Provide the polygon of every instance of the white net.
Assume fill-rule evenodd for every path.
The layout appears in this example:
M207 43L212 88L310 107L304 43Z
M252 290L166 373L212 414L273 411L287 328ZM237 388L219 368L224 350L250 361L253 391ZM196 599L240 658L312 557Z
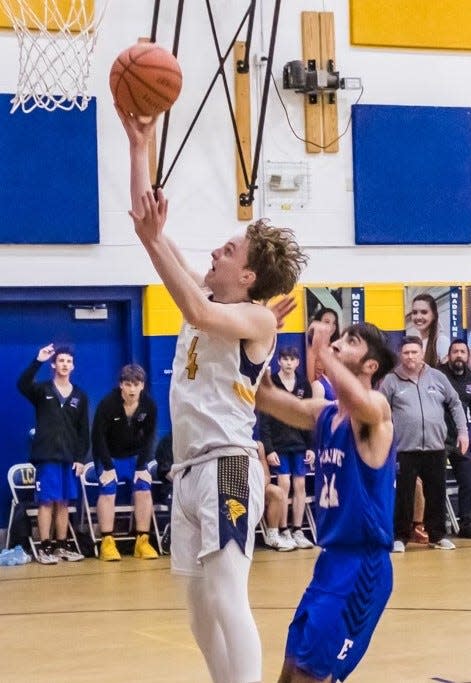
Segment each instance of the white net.
M90 97L87 88L92 55L96 44L98 29L108 4L109 0L96 0L96 4L100 3L100 9L95 8L93 0L0 0L0 6L8 17L17 35L19 44L19 68L17 92L12 101L11 114L20 107L27 114L37 107L50 111L57 109L70 110L76 107L83 111L87 108Z

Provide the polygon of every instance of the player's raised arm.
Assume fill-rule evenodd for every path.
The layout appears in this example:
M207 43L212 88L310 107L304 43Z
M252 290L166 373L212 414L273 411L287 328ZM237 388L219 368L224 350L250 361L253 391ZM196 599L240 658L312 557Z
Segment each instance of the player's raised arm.
M365 341L353 325L338 340L329 346L329 329L322 323L315 322L313 326L313 338L312 342L315 354L321 361L325 369L325 373L331 382L333 386L339 401L350 416L352 420L369 425L377 424L388 418L387 403L382 395L377 392L371 390L376 375L386 364L389 370L393 365L393 355L384 345L382 339L376 353L374 344L370 343L369 350ZM365 347L365 354L361 359L357 358L360 347Z
M309 430L313 428L319 414L328 402L322 399L307 399L301 400L291 393L278 388L273 383L268 373L265 373L256 393L256 408L262 412L272 416L281 421L292 426L300 429Z

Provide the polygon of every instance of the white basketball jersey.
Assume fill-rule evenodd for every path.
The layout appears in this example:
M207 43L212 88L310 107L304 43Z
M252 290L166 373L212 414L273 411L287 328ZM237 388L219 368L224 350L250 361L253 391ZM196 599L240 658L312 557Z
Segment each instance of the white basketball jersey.
M196 459L202 461L211 458L210 452L216 449L229 449L219 454L229 454L231 448L240 453L240 449L256 449L252 434L255 422L255 394L263 374L272 356L273 350L263 364L253 364L247 358L240 341L230 341L209 335L184 322L183 326L177 341L170 392L170 399L174 460L177 465Z

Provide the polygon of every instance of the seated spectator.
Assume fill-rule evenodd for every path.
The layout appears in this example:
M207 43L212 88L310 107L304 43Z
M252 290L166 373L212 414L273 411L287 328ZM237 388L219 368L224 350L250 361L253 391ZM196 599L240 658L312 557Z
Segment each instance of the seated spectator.
M159 555L149 542L149 533L153 503L151 495L151 476L146 466L151 458L156 421L157 409L153 399L144 392L146 373L138 364L125 365L121 371L119 387L114 389L99 403L94 418L92 432L93 455L99 478L100 490L97 505L97 513L102 539L100 550L100 559L104 561L119 561L121 557L113 536L117 487L117 481L127 481L133 492L137 539L134 548L134 557L142 559L155 559Z
M279 530L283 517L283 513L286 503L286 494L282 489L271 481L271 475L267 461L264 447L262 442L257 441L258 452L260 461L264 470L265 484L265 512L264 514L267 526L267 532L266 545L274 549L282 552L291 551L297 547L295 542L287 538L280 535Z
M280 531L280 535L288 541L294 540L297 548L312 548L313 544L304 534L301 527L305 509L306 494L305 485L305 475L314 459L312 431L299 429L287 425L273 417L260 412L260 438L264 446L272 473L277 475L278 484L286 495ZM301 400L312 396L312 390L308 381L297 373L300 361L298 348L292 347L282 347L278 353L279 372L271 376L275 386L291 393ZM288 527L288 497L292 486L292 531Z

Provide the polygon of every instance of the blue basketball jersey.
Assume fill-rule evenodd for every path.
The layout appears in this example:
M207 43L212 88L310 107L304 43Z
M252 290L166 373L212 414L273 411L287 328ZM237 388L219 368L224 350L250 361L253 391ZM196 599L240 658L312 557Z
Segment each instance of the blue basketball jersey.
M350 420L344 419L332 433L332 421L338 411L337 404L330 404L324 409L318 418L316 433L315 490L318 543L321 547L338 546L351 547L366 546L391 548L393 540L393 519L395 492L395 470L396 456L394 444L392 445L385 463L377 470L364 463L358 452Z
M324 398L329 401L335 401L337 397L336 396L335 391L332 385L325 375L320 375L318 380L324 389Z

